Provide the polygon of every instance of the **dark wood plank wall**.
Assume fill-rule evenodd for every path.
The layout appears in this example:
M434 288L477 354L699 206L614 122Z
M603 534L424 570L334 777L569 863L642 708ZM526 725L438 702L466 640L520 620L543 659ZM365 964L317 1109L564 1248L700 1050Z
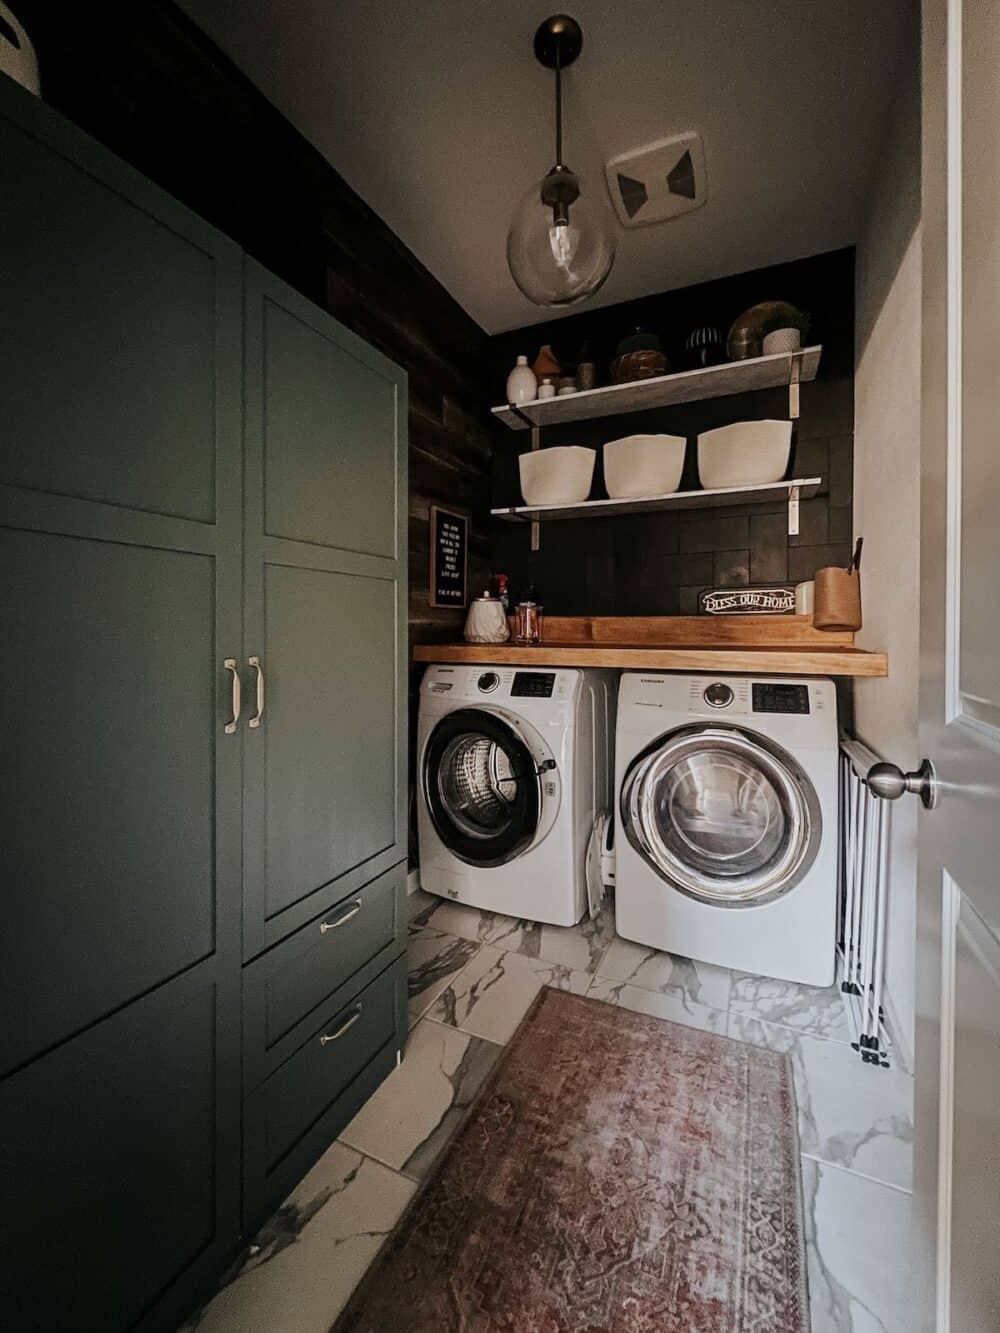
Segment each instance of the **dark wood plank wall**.
M63 0L17 0L13 7L37 47L44 99L154 181L238 242L248 253L406 368L410 379L410 641L454 639L460 633L463 613L428 607L428 507L433 501L470 514L470 587L482 584L489 570L490 441L484 374L486 335L355 192L179 9L164 0L92 0L72 6Z

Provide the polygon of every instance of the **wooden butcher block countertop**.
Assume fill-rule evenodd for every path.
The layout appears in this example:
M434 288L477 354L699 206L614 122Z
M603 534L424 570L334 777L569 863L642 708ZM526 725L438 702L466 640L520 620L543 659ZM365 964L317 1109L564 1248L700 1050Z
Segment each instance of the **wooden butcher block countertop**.
M670 617L549 617L543 622L544 642L536 648L512 644L431 643L415 645L412 658L417 662L450 662L489 665L567 666L795 675L882 677L889 675L887 654L855 648L853 633L814 630L811 617L790 616Z

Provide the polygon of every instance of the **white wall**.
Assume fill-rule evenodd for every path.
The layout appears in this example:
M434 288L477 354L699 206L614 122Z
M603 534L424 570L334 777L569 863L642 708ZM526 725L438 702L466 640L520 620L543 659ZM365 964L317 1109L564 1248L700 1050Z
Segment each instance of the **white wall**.
M917 51L907 51L901 60L893 118L872 194L869 216L857 248L854 513L855 533L864 537L862 584L864 627L858 637L859 646L888 650L890 677L886 680L855 681L855 730L859 737L883 757L909 769L917 765L919 640L920 332L921 314L920 117ZM892 807L886 986L890 1019L907 1056L913 1052L917 801L906 797Z

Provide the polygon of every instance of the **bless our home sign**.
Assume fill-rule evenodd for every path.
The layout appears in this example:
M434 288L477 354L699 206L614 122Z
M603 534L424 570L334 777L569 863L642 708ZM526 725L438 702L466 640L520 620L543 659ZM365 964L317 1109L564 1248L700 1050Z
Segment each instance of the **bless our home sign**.
M794 613L795 599L794 587L744 587L714 589L703 592L700 597L700 610L702 614L715 615L787 614Z

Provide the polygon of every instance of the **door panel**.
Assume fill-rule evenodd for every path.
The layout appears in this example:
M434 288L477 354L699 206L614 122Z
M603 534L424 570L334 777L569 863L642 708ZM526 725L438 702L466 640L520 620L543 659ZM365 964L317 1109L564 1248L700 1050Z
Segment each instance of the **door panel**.
M951 1056L951 1085L954 1097L951 1139L954 1146L949 1178L960 1186L952 1192L951 1225L950 1326L952 1333L971 1333L996 1326L1000 1311L1000 1278L996 1264L996 1239L1000 1218L1000 1159L996 1150L1000 1139L1000 1104L996 1095L1000 1082L1000 1046L995 1019L1000 1010L1000 944L956 886L948 886L954 909L949 934L951 950L952 1003L945 1009L952 1019L945 1042Z
M0 1292L6 1328L45 1333L57 1329L102 1333L130 1328L170 1284L199 1276L206 1281L220 1227L237 1234L238 1162L231 1138L219 1152L217 1106L235 1091L233 1064L216 1066L219 1025L232 1020L231 996L220 998L207 967L176 990L168 988L132 1006L0 1084L0 1168L5 1206L0 1211Z
M0 969L0 1011L21 1017L0 1027L0 1073L26 1060L213 951L215 884L213 824L215 682L211 658L215 604L213 559L204 555L0 528L0 560L5 578L6 632L16 649L0 656L0 725L6 758L0 772L0 804L5 820L5 934L12 944Z
M4 1323L27 1330L171 1327L236 1245L239 1225L241 734L226 734L231 680L222 659L241 654L241 256L237 248L10 81L0 78L0 229L3 235L5 431L0 466L0 557L4 633L0 639L4 927L0 935L1 1071L0 1128L3 1211L0 1266Z
M392 558L396 555L396 383L358 357L335 336L325 336L314 317L307 324L283 305L265 297L263 309L265 347L265 530L269 535Z
M0 326L0 357L4 378L4 446L0 454L0 482L211 522L214 516L216 269L213 233L142 182L126 196L79 155L40 141L26 126L0 122L0 280L5 314ZM148 375L155 366L156 392ZM184 224L173 226L175 209Z
M398 862L405 855L406 551L404 373L271 275L247 261L245 304L245 574L246 652L261 657L267 703L261 726L246 731L244 790L245 903L244 957L250 959L350 891Z
M265 610L269 672L268 724L264 742L267 771L267 813L266 913L269 918L355 866L367 861L395 843L396 722L395 691L396 590L394 580L356 577L337 572L269 566L265 574Z
M922 7L922 224L923 256L921 442L920 752L933 762L938 775L939 804L920 813L917 936L916 1110L914 1203L921 1249L913 1270L920 1276L918 1327L962 1333L1000 1326L995 1236L1000 1225L997 1107L1000 1103L1000 706L1000 622L996 614L995 572L1000 561L1000 532L996 520L1000 475L995 426L1000 401L994 356L999 327L995 296L1000 270L996 217L1000 202L1000 141L995 131L1000 108L1000 8L961 0L926 0Z

